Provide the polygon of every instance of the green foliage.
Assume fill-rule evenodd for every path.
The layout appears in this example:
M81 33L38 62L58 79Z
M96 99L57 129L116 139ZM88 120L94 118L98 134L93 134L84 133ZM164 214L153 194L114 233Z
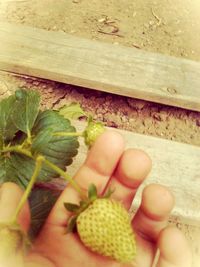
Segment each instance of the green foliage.
M94 200L97 198L97 189L95 185L93 184L92 183L89 187L88 192L88 198L93 201Z
M71 212L75 212L79 210L80 206L72 203L64 203L64 205L67 210Z
M16 91L16 93L8 98L0 102L0 173L0 183L11 181L16 183L25 189L29 182L35 167L35 161L34 157L39 154L43 155L48 160L63 170L72 163L73 158L78 152L77 150L79 145L77 137L72 137L54 136L54 132L76 132L76 130L71 124L69 120L65 118L56 111L51 110L39 111L39 106L40 98L37 92L30 90L26 91L25 89ZM40 181L47 181L54 177L60 176L55 171L44 165L41 170L38 179ZM1 152L5 148L16 145L21 145L21 147L32 153L33 158L13 152Z
M88 198L85 199L85 194L76 182L65 172L66 166L69 166L78 152L79 143L77 138L80 136L85 138L85 143L90 146L94 143L96 139L104 130L103 124L95 123L90 117L86 130L81 133L77 133L75 128L71 124L70 119L76 119L82 116L87 116L78 103L73 103L64 107L60 111L50 110L41 111L39 108L40 96L36 91L23 89L15 91L15 94L0 102L0 184L9 181L16 183L25 190L21 199L12 218L11 225L15 225L20 211L29 197L31 210L31 229L29 233L33 239L41 228L60 193L59 189L54 191L48 188L32 189L36 181L46 185L50 179L61 176L66 180L79 192L83 199L80 201L80 205L69 203L64 203L65 208L74 214L70 220L67 231L71 231L76 230L76 222L77 216L91 204L97 197L97 188L93 185L90 186L88 192Z
M68 224L67 230L66 233L69 233L77 231L76 230L76 228L77 216L74 216L70 218Z
M72 158L77 155L78 151L79 144L76 137L68 137L54 136L54 132L76 132L76 129L71 125L70 121L66 119L62 116L56 111L51 110L47 110L40 113L37 119L34 127L32 132L34 136L33 143L33 152L38 153L44 155L46 159L57 165L59 167L64 170L66 166L70 165L72 162ZM40 143L40 146L34 146L38 143L38 139ZM48 132L47 138L40 138L45 136ZM56 174L52 172L53 177Z
M29 199L31 211L31 225L29 233L32 239L38 234L46 219L56 201L59 196L61 192L61 191L51 188L53 189L42 187L36 187L32 192Z
M37 117L39 110L40 97L38 92L32 90L28 91L27 91L23 89L21 90L16 91L15 96L15 104L13 107L12 118L13 122L17 128L19 130L20 130L25 133L28 134L31 130Z
M13 112L13 108L15 104L16 99L14 95L13 95L5 99L3 99L0 103L0 140L1 146L2 146L4 142L9 141L13 139L15 135L18 130L14 123L13 124L12 116Z
M77 119L83 116L86 116L86 114L81 107L79 103L71 103L71 104L63 106L59 111L59 113L65 117L65 118L72 119Z
M13 181L12 169L9 157L5 157L1 155L0 156L0 183L6 182L7 180L6 178L7 176L11 178L7 181Z

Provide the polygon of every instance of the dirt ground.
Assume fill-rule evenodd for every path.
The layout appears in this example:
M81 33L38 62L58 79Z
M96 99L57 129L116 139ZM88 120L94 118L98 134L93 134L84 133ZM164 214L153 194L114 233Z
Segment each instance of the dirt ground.
M181 142L188 143L200 146L200 118L199 113L152 103L105 93L63 84L50 81L45 81L40 79L22 78L0 74L0 80L4 81L3 86L13 90L17 87L20 88L24 87L31 88L38 90L42 93L42 103L43 107L54 108L56 109L68 103L75 102L79 102L85 111L93 115L95 119L102 121L108 126L124 129L139 133L156 136Z
M173 0L153 1L145 0L127 1L121 0L117 1L97 0L61 0L57 1L51 0L0 0L0 21L5 21L38 27L48 30L60 31L92 39L114 43L116 45L120 44L136 47L150 51L163 53L175 56L189 58L195 60L200 60L200 33L200 21L198 17L200 13L200 4L199 0L193 0L191 5L191 0L177 0L175 5ZM137 100L98 92L52 82L48 82L40 80L34 81L30 79L15 79L18 86L23 86L34 87L42 91L44 99L49 99L48 104L58 107L65 102L74 101L80 102L83 107L97 118L109 126L117 127L139 133L156 136L200 146L200 117L199 113ZM7 81L11 78L7 77Z
M48 30L61 31L83 37L111 43L115 45L123 45L136 48L200 61L200 0L194 0L134 0L58 0L0 0L0 21L5 21L38 27ZM26 77L21 77L0 73L0 80L1 92L23 87L33 88L42 92L42 106L58 108L69 102L79 102L84 109L89 112L97 119L104 122L106 126L111 126L136 132L200 146L200 113L173 107L161 105L131 98L118 96L87 89L44 80ZM200 228L177 223L177 226L181 228L188 238L195 254L195 267L200 266Z
M57 1L53 0L1 0L2 6L0 13L0 18L5 19L11 22L15 22L55 31L62 31L84 37L118 44L118 43L129 46L135 46L150 51L173 55L176 56L189 58L195 60L200 60L200 33L200 22L199 18L200 10L200 0L165 0L136 0L134 1L128 0L61 0Z

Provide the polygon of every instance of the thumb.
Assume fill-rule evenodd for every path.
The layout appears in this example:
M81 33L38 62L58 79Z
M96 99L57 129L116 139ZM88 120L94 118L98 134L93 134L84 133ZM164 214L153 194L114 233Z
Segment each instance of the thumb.
M14 183L8 182L1 184L0 191L0 222L7 222L11 219L14 214L20 200L23 194L23 191ZM30 222L30 212L29 207L27 202L22 209L18 217L18 222L21 226L24 231L27 232L29 228Z
M174 227L166 227L160 234L158 240L158 247L160 251L160 256L157 264L156 267L191 267L192 265L192 259L191 252L185 237L184 236L181 232L181 231Z

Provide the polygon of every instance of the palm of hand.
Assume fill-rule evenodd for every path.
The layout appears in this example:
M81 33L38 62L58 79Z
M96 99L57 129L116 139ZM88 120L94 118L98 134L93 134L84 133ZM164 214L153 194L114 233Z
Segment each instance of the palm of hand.
M150 185L144 189L141 204L132 222L136 237L137 245L137 255L135 261L129 264L121 264L99 255L88 250L80 241L77 234L65 234L67 222L70 215L64 207L63 202L79 203L80 197L76 191L70 186L65 189L50 214L30 253L25 260L25 267L85 267L83 266L98 267L102 266L107 267L151 267L153 263L157 247L159 247L161 254L157 267L168 267L172 266L190 267L190 254L183 236L175 228L166 228L168 217L173 206L173 197L166 187L156 185ZM148 156L144 152L133 149L124 151L124 143L122 137L113 132L106 132L99 138L90 152L85 162L75 176L77 182L83 190L87 190L89 185L92 183L96 184L99 193L103 192L107 184L115 189L112 198L121 201L127 209L129 209L137 189L149 172L151 168L151 162ZM29 223L28 207L26 207L20 215L19 220L23 228L27 230ZM172 251L178 245L184 250L184 257L173 258ZM174 242L171 242L172 236L176 236ZM18 188L18 199L20 194Z

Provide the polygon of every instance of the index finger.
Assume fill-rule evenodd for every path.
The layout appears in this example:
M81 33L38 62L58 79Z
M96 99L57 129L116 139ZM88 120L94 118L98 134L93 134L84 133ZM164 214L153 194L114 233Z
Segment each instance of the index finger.
M87 191L89 186L91 183L96 185L98 193L102 193L116 167L119 160L124 150L124 141L121 135L116 132L112 131L105 131L97 140L94 145L89 152L85 162L75 175L74 179L81 189L85 192ZM78 192L70 185L68 185L59 198L51 212L46 222L48 224L53 224L63 226L65 226L70 214L64 207L64 202L68 202L76 204L79 204L80 200L80 196Z

